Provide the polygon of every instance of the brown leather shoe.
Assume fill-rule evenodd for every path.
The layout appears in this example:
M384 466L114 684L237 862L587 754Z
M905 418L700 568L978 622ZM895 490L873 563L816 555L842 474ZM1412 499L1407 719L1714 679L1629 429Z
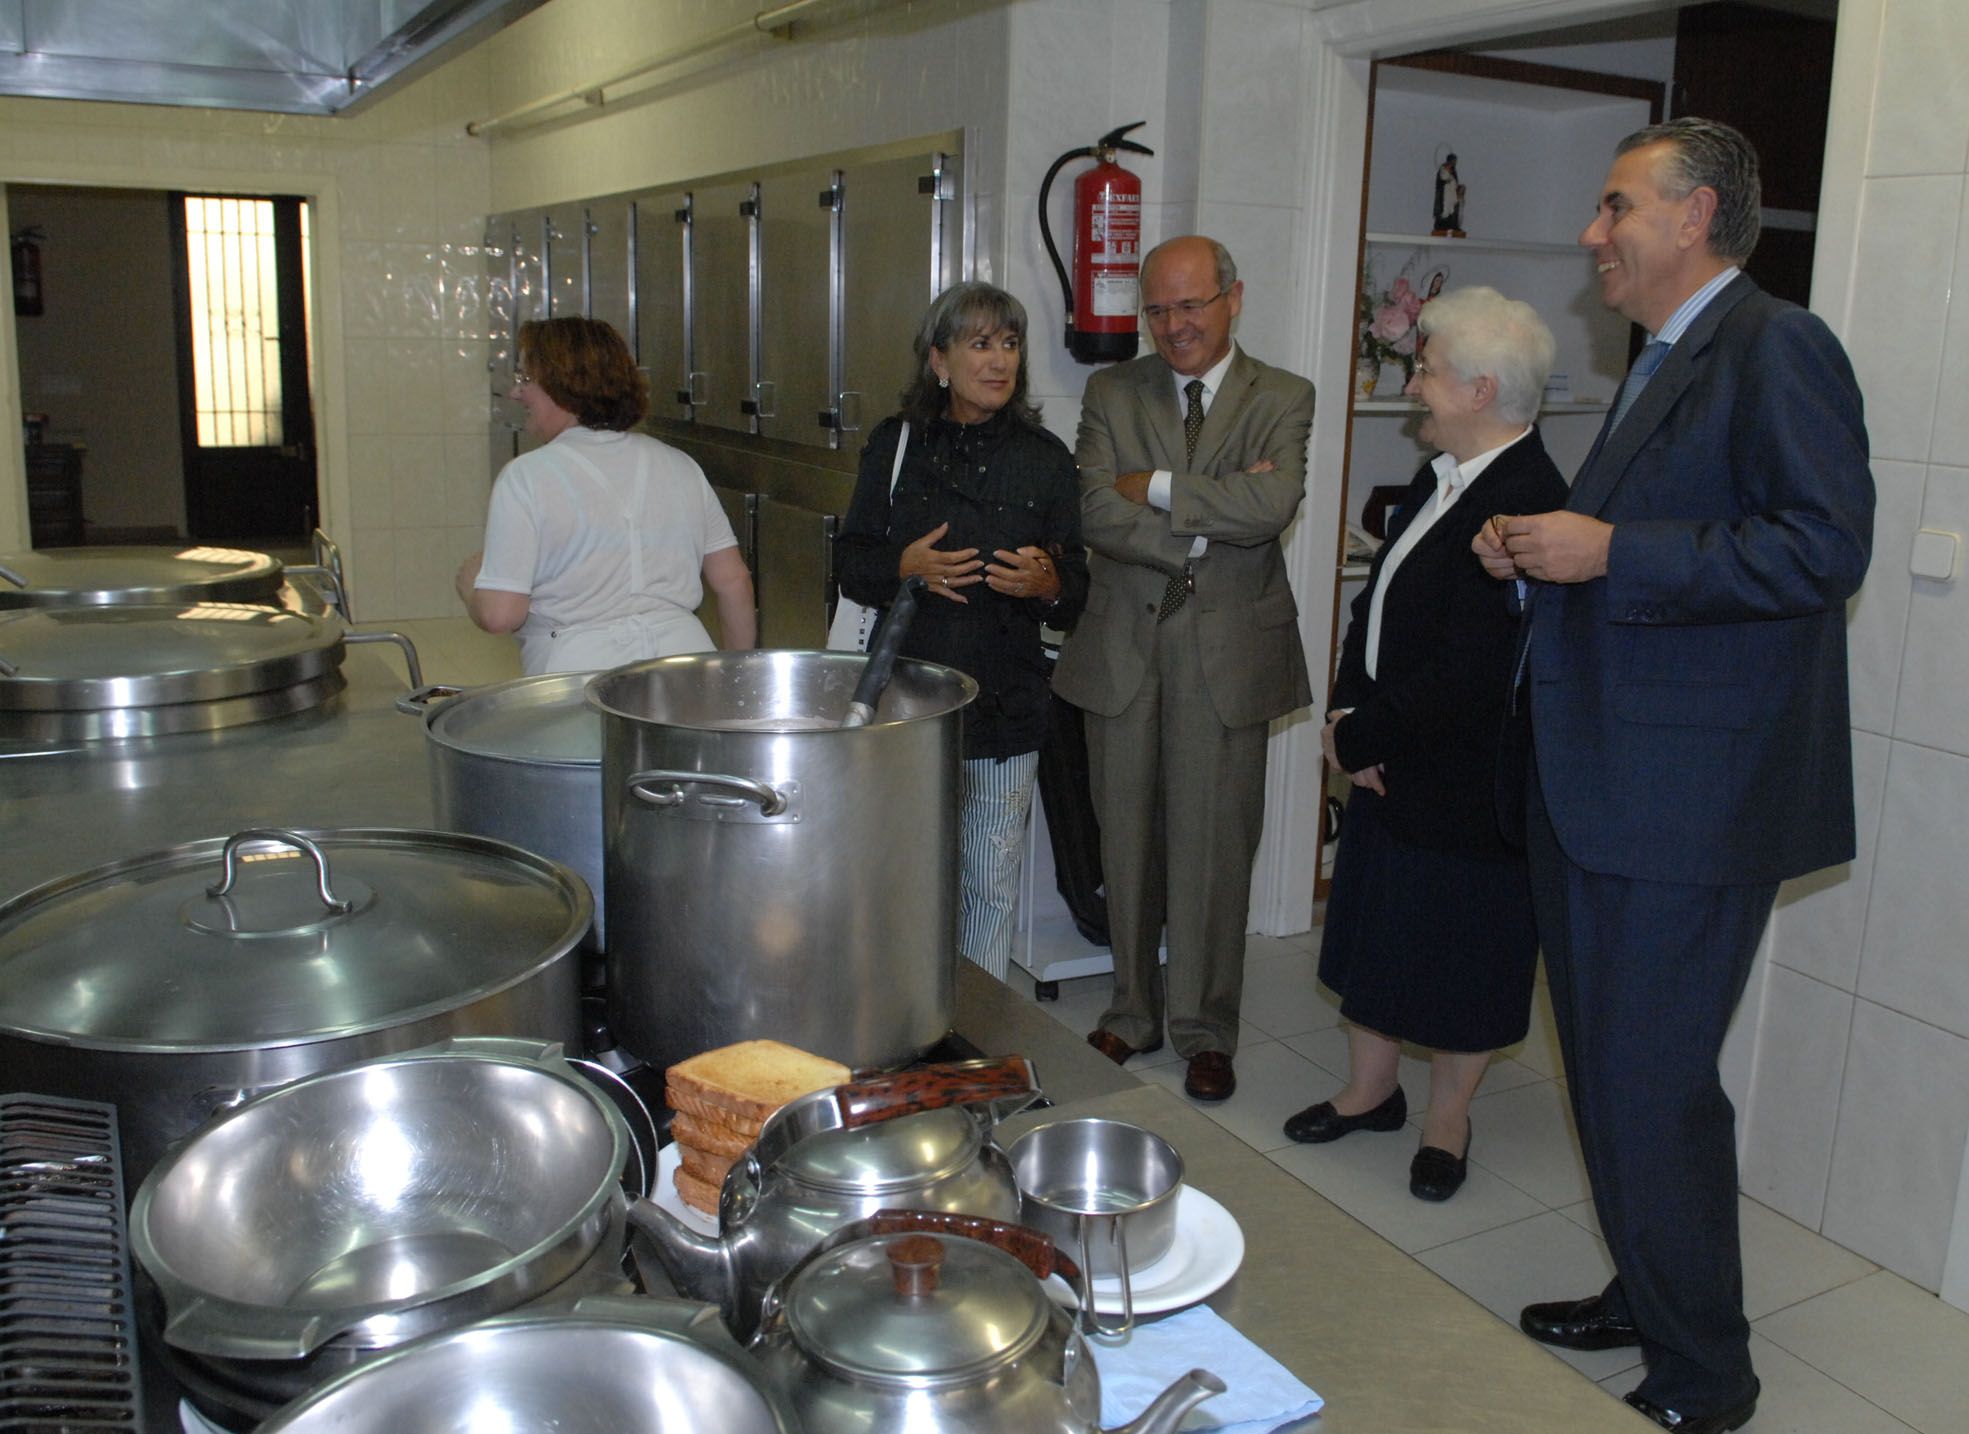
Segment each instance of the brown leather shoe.
M1199 1101L1213 1102L1228 1099L1236 1090L1236 1080L1232 1058L1222 1051L1203 1051L1189 1059L1184 1086L1186 1094Z
M1133 1047L1114 1033L1103 1028L1097 1028L1086 1036L1088 1044L1118 1065L1123 1065L1132 1055L1151 1053L1162 1048L1163 1042L1159 1039L1149 1045L1139 1048Z

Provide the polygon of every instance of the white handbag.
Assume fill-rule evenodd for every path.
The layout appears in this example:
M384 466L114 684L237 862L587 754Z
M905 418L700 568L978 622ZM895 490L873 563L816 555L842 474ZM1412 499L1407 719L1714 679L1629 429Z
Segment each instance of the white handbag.
M835 614L830 624L826 642L826 649L866 652L873 631L884 609L860 604L840 595ZM901 426L890 479L889 492L892 499L909 436L910 425L906 419Z

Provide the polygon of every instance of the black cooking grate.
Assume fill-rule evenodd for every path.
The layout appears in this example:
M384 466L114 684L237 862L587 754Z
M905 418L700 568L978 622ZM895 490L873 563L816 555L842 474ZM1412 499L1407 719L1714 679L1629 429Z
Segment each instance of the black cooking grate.
M142 1410L120 1150L114 1106L37 1095L0 1094L0 1431L141 1431Z

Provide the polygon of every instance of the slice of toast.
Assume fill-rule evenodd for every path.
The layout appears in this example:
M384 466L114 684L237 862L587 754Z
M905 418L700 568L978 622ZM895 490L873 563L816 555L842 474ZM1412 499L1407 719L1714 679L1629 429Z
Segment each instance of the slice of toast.
M721 1189L726 1176L736 1157L703 1151L678 1141L681 1168L695 1178L715 1188Z
M687 1115L706 1125L713 1125L746 1139L748 1143L755 1140L763 1125L763 1120L751 1118L711 1103L700 1096L666 1084L664 1094L665 1104L674 1112Z
M673 1172L673 1181L679 1196L686 1205L715 1217L718 1213L721 1186L702 1181L693 1176L680 1164Z
M777 1041L761 1039L741 1042L701 1053L670 1067L666 1073L666 1088L680 1102L672 1107L696 1115L722 1111L747 1120L762 1122L788 1101L809 1092L846 1083L852 1078L848 1067Z
M735 1158L742 1155L756 1141L756 1133L748 1134L714 1120L704 1119L679 1110L672 1119L671 1136L677 1143L706 1153Z

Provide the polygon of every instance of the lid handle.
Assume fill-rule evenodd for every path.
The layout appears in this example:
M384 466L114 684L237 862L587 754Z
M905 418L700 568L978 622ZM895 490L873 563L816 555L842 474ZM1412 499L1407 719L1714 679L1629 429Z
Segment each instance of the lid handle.
M920 1297L935 1293L940 1279L940 1268L946 1255L941 1241L929 1235L915 1234L893 1241L886 1248L894 1289L899 1296Z
M270 828L252 828L240 831L227 839L223 849L223 873L220 882L206 888L207 895L216 899L230 893L237 879L239 849L248 841L270 841L284 843L299 849L311 858L315 866L317 892L327 910L338 915L352 910L353 902L336 898L330 889L330 877L326 855L314 841L294 831Z

